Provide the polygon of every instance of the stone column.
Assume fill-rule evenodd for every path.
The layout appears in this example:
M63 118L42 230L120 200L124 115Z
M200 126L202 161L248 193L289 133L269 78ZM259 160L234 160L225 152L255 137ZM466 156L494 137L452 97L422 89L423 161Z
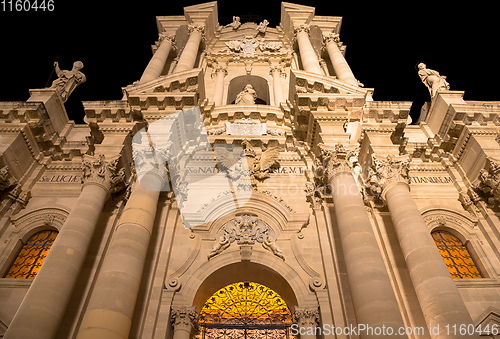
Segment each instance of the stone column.
M354 76L348 64L338 46L339 41L339 35L335 33L331 33L325 36L324 37L325 44L336 75L339 80L358 87L358 82Z
M216 77L216 80L214 92L214 100L215 106L219 106L222 105L223 101L224 85L224 79L227 74L227 67L224 65L217 65L214 70L213 74L211 75Z
M360 167L357 161L359 150L347 151L340 145L329 151L325 146L320 145L321 154L320 158L325 162L323 166L331 186L338 229L340 234L348 280L357 322L374 328L391 327L396 332L398 328L404 326L399 307L376 239L357 184L351 171L357 171ZM362 333L361 338L372 338L366 333ZM377 336L377 338L392 338L388 336Z
M282 70L281 66L277 65L278 66L271 66L270 72L273 77L273 85L274 93L275 105L279 107L280 103L285 101L283 96L283 92L281 80L281 74Z
M55 337L86 256L89 245L100 214L108 195L123 185L124 176L122 170L118 171L116 169L118 158L111 162L105 161L105 155L91 156L85 155L82 162L84 171L83 178L84 184L80 195L49 252L44 262L19 308L4 337L8 339L51 339Z
M174 37L165 34L161 34L159 40L161 42L159 46L148 64L145 70L140 79L140 82L144 82L152 80L158 78L161 74L165 66L166 61L169 55L173 45Z
M299 50L303 67L305 71L323 75L316 53L309 39L309 25L301 25L296 27L295 28L296 38L299 46Z
M193 24L188 26L189 34L189 38L182 52L176 67L174 73L176 73L192 69L194 67L196 60L200 43L203 37L204 27Z
M173 328L173 339L190 339L192 330L198 326L198 316L195 310L195 306L189 307L184 306L179 308L173 308L171 312L171 321Z
M408 169L409 169L409 160L392 157L382 160L374 158L374 166L377 170L372 170L372 176L379 180L379 187L383 188L382 197L387 203L398 239L424 316L428 326L440 327L440 334L432 338L479 338L478 335L467 336L450 330L450 335L447 334L446 327L451 328L455 325L458 330L461 325L466 327L473 322L453 279L450 274L438 249L410 193Z
M117 339L128 338L146 257L148 247L157 210L158 198L166 176L166 170L162 170L160 165L157 170L149 170L145 173L141 173L140 168L148 167L135 162L138 173L138 179L133 188L132 193L124 209L109 248L106 254L78 333L77 339Z
M305 334L300 334L300 339L315 339L318 337L313 334L307 334L307 328L311 328L314 330L318 326L319 320L319 313L318 309L310 309L295 307L295 310L293 314L293 321L298 327L299 335L301 332Z

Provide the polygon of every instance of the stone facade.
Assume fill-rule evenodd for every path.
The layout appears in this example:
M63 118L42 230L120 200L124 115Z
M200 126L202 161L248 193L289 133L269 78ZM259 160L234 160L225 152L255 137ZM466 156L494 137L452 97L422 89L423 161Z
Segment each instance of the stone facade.
M459 333L460 325L500 326L500 160L500 102L464 102L462 91L452 91L439 73L421 66L419 74L431 93L429 108L419 125L409 125L410 102L372 100L373 89L361 87L344 57L345 48L340 39L341 17L315 15L315 8L282 2L281 25L271 29L266 22L219 25L216 1L184 8L184 16L157 16L159 38L152 48L154 53L140 80L124 88L122 100L84 102L86 124L80 126L69 119L63 103L85 76L77 69L64 72L73 84L62 94L58 86L30 90L31 98L25 102L0 102L0 274L5 277L24 242L39 230L55 230L59 233L35 279L0 278L0 338L188 338L196 333L199 309L213 293L232 282L255 281L279 292L291 310L296 324L308 327L334 323L336 327L420 327L426 330L409 338L447 338L480 337L475 333L468 336ZM228 168L215 167L211 148L194 154L187 143L168 144L176 150L176 175L148 157L149 151L134 148L134 137L151 138L154 123L175 113L198 106L209 143L241 147L250 168L247 182ZM432 237L433 230L453 233L468 249L483 277L479 279L453 279ZM216 190L220 178L230 178L239 184L213 195L196 195L208 170ZM142 181L161 187L175 187L177 193L145 189ZM246 204L230 209L239 190L245 191ZM137 163L139 152L142 162L155 169L143 175ZM370 335L342 335L324 337L366 338ZM301 338L322 338L308 333ZM440 326L440 334L431 333L436 326Z

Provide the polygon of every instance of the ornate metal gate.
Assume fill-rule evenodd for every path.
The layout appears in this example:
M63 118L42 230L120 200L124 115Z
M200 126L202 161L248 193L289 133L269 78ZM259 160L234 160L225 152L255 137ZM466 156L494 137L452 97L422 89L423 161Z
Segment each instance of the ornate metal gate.
M196 338L203 339L286 339L293 338L288 331L292 323L291 313L287 305L278 293L263 285L252 282L240 282L226 286L215 293L206 302L202 308L199 319L200 331Z

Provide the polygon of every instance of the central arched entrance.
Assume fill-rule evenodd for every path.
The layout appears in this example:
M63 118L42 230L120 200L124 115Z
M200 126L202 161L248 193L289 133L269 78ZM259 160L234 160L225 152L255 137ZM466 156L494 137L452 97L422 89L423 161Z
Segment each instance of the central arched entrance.
M229 339L240 338L249 339L266 338L271 339L290 338L289 329L292 323L291 311L282 297L277 292L266 286L252 281L242 281L227 285L216 292L205 302L200 311L199 319L200 331L196 338L205 339Z

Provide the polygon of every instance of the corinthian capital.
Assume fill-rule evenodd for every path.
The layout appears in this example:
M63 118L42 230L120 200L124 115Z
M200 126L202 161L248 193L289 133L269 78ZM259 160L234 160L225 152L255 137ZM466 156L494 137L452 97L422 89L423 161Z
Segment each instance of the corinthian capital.
M189 24L188 26L188 30L189 34L196 31L203 35L205 30L205 29L204 25L193 23L195 24Z
M338 44L340 41L339 34L333 32L329 32L331 33L325 34L323 36L325 44L331 43L332 42Z
M125 177L125 173L123 168L119 170L117 169L119 157L114 157L107 160L104 154L100 154L96 156L84 155L82 162L83 172L82 182L84 186L90 184L99 185L109 193L113 193L118 191L125 187L124 181Z
M303 308L295 307L295 311L293 315L293 321L300 327L311 327L315 328L318 324L319 318L319 313L318 309L307 309Z
M320 143L318 146L320 153L315 162L315 173L316 175L320 174L329 181L336 175L345 172L359 172L360 166L358 162L359 150L359 146L351 150L346 149L342 144L337 144L332 147Z
M179 330L184 330L190 333L193 328L196 328L198 321L198 315L195 310L195 306L189 307L183 306L178 308L173 308L171 312L171 321L174 331Z
M299 25L295 25L294 28L294 33L296 34L301 32L305 32L305 33L309 34L309 25L305 24L301 24Z
M372 193L379 194L392 185L399 182L405 183L409 185L410 182L409 171L410 160L408 155L402 156L398 156L388 155L385 159L374 155L372 157L372 165L368 171L368 184L370 187Z

